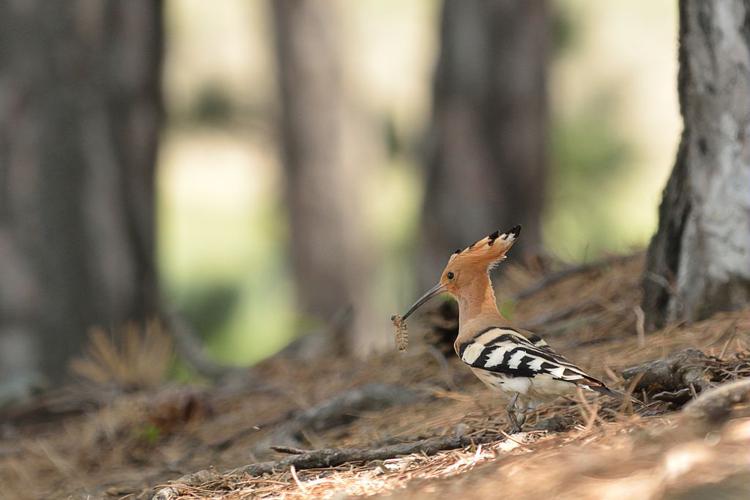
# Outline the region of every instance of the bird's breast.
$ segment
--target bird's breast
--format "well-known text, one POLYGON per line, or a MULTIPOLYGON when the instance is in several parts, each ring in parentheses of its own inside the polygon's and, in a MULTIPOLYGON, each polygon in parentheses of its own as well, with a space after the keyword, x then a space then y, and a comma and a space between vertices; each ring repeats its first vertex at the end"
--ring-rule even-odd
POLYGON ((472 368, 473 373, 487 386, 492 389, 510 393, 518 393, 533 400, 546 401, 561 396, 575 393, 576 387, 573 383, 566 381, 556 379, 548 374, 539 374, 531 377, 513 376, 481 369, 479 368, 472 368))
POLYGON ((472 368, 473 373, 486 385, 490 388, 507 392, 516 392, 523 395, 527 394, 531 386, 531 379, 527 377, 510 377, 506 375, 477 368, 472 368))

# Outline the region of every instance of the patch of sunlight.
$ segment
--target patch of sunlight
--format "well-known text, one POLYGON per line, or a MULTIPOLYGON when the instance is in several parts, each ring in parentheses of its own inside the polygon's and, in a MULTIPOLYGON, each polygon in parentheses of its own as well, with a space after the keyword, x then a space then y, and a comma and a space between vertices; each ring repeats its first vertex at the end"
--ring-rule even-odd
POLYGON ((677 59, 677 6, 670 2, 657 4, 647 0, 590 2, 582 0, 557 0, 556 6, 570 26, 572 39, 553 63, 550 76, 551 105, 558 141, 553 161, 558 162, 561 143, 568 150, 562 158, 563 164, 553 168, 543 232, 547 248, 562 257, 574 260, 591 259, 604 252, 622 252, 646 245, 657 224, 657 209, 662 190, 673 164, 681 126, 676 91, 677 59), (618 148, 627 154, 618 157, 618 148), (568 130, 560 136, 560 128, 568 130))
POLYGON ((403 241, 412 239, 414 230, 417 225, 420 213, 423 187, 419 176, 414 165, 403 159, 398 159, 377 169, 373 174, 374 185, 380 186, 377 190, 368 190, 365 195, 365 212, 369 221, 371 221, 373 235, 388 244, 393 245, 403 241))
POLYGON ((403 159, 397 159, 377 170, 377 185, 383 188, 371 192, 366 200, 368 217, 372 224, 372 231, 380 239, 379 243, 386 256, 379 260, 377 273, 373 275, 372 291, 373 303, 389 330, 388 318, 407 301, 411 300, 416 285, 413 273, 413 247, 417 240, 414 235, 419 223, 423 187, 420 183, 420 178, 414 165, 403 159))
POLYGON ((297 322, 291 298, 293 294, 292 284, 283 267, 283 262, 279 260, 256 270, 244 282, 241 289, 241 297, 227 325, 210 338, 208 344, 210 352, 218 358, 230 363, 243 364, 256 362, 280 350, 293 339, 297 322))
POLYGON ((280 244, 286 229, 284 215, 276 206, 278 174, 275 156, 243 134, 184 129, 166 135, 161 152, 158 181, 159 199, 159 262, 167 291, 178 305, 193 307, 184 314, 210 316, 211 320, 201 321, 201 317, 194 318, 194 324, 212 325, 200 333, 205 337, 211 352, 224 362, 247 363, 262 359, 288 341, 291 333, 292 311, 289 277, 284 267, 284 254, 280 244))
POLYGON ((258 220, 263 217, 263 207, 269 203, 275 189, 275 172, 268 166, 273 160, 247 138, 214 132, 186 132, 169 134, 163 142, 158 180, 160 207, 159 235, 160 263, 170 282, 181 283, 199 278, 229 279, 269 253, 270 238, 254 233, 253 229, 258 227, 258 220))
POLYGON ((435 54, 438 42, 439 2, 405 2, 397 0, 359 0, 355 2, 338 3, 342 30, 342 57, 346 79, 356 91, 352 97, 364 107, 390 113, 401 128, 418 131, 429 113, 431 98, 431 85, 435 54))
POLYGON ((187 108, 207 83, 219 84, 241 104, 255 102, 267 102, 273 93, 274 77, 271 47, 272 33, 267 21, 270 15, 267 11, 266 2, 250 2, 243 0, 223 0, 219 2, 207 2, 203 0, 169 0, 166 5, 165 23, 169 41, 164 68, 165 97, 170 111, 187 108))

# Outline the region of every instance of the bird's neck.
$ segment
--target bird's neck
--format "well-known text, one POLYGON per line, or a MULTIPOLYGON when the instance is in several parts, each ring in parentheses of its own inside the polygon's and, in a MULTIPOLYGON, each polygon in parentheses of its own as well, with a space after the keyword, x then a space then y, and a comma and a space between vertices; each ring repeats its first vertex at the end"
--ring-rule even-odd
POLYGON ((496 299, 492 284, 488 274, 484 273, 478 276, 462 289, 457 298, 459 306, 459 332, 466 332, 469 325, 490 325, 505 321, 502 317, 497 307, 496 299))

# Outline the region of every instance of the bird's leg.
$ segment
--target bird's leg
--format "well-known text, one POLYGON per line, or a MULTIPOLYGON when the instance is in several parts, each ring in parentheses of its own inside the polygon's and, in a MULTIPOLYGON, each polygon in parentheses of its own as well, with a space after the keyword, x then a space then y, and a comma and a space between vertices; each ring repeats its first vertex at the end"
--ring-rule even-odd
POLYGON ((520 408, 518 408, 517 414, 520 413, 520 420, 517 415, 517 419, 519 427, 519 431, 521 431, 525 422, 527 418, 528 412, 528 401, 523 400, 520 408))
MULTIPOLYGON (((506 409, 508 417, 508 419, 511 424, 511 428, 508 434, 514 434, 521 431, 522 426, 524 422, 519 422, 518 418, 515 411, 516 403, 520 394, 515 393, 511 399, 506 409)), ((523 419, 525 422, 525 414, 523 414, 523 419)))

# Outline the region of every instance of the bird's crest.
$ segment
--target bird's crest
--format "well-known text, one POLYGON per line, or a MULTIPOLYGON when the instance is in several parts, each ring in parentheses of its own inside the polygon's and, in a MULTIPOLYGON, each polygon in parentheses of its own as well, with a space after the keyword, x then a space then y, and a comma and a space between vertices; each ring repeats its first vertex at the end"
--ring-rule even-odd
POLYGON ((450 258, 449 262, 462 265, 471 265, 491 267, 499 263, 504 260, 508 251, 518 238, 522 227, 518 225, 507 231, 502 233, 497 231, 481 239, 462 250, 456 250, 450 258))

